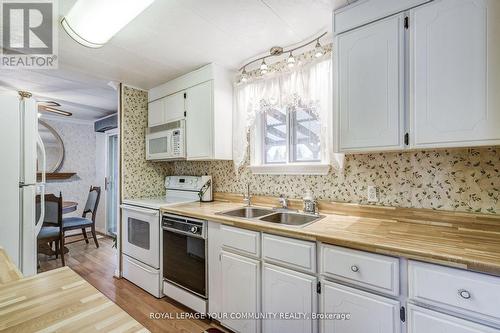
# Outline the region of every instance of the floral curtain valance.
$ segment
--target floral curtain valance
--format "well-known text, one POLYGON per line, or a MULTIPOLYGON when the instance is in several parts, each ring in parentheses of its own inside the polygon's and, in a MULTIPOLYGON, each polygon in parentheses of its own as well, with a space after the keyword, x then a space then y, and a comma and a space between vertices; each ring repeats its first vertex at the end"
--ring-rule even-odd
MULTIPOLYGON (((272 108, 285 108, 292 110, 298 107, 305 108, 315 113, 320 121, 321 126, 320 131, 321 148, 322 161, 332 165, 337 168, 341 168, 342 156, 333 153, 332 134, 333 121, 332 116, 332 64, 330 51, 320 58, 315 58, 311 51, 298 57, 298 61, 296 67, 292 69, 287 68, 285 60, 271 66, 274 73, 259 78, 256 71, 249 73, 249 83, 235 85, 235 113, 233 119, 233 158, 236 171, 243 165, 247 158, 249 143, 249 133, 255 124, 258 115, 272 108)), ((325 50, 331 50, 330 44, 325 50)))

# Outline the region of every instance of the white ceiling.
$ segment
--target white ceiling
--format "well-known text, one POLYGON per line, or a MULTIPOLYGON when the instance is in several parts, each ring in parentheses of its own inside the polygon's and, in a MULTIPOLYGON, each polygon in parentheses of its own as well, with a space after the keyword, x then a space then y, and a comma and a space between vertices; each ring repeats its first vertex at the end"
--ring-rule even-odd
MULTIPOLYGON (((106 84, 110 81, 120 82, 144 89, 148 89, 209 63, 214 62, 232 69, 240 67, 246 60, 268 52, 269 48, 276 45, 285 46, 292 45, 331 30, 331 17, 333 9, 344 5, 347 0, 157 0, 123 29, 106 45, 99 49, 86 48, 75 42, 60 28, 59 33, 59 70, 20 71, 0 72, 0 84, 32 91, 35 95, 59 101, 69 112, 75 112, 75 118, 96 119, 115 111, 117 103, 116 92, 106 84)), ((75 0, 59 1, 61 17, 69 11, 75 0)))
MULTIPOLYGON (((36 71, 32 70, 27 71, 15 70, 4 70, 0 71, 0 88, 11 90, 22 90, 31 92, 38 100, 48 100, 55 101, 61 104, 60 108, 73 113, 72 119, 76 119, 93 121, 116 112, 118 99, 118 94, 111 86, 107 85, 107 81, 97 79, 94 77, 77 72, 60 69, 56 70, 40 70, 36 71)), ((60 117, 62 120, 66 117, 60 117)))
MULTIPOLYGON (((106 45, 99 49, 88 49, 74 42, 64 31, 60 30, 59 61, 71 68, 93 73, 107 79, 123 82, 133 86, 148 89, 211 62, 231 68, 238 68, 245 60, 268 51, 270 47, 277 45, 285 46, 297 43, 326 31, 331 31, 331 17, 333 8, 346 0, 157 0, 123 29, 106 45)), ((72 1, 60 1, 62 16, 72 7, 72 1)))

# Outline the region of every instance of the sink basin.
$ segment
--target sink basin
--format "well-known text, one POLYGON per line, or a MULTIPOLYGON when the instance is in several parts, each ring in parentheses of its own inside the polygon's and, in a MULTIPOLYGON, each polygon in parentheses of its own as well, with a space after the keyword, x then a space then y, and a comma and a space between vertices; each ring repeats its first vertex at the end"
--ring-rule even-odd
POLYGON ((273 210, 260 208, 252 207, 244 207, 232 210, 219 213, 222 215, 237 217, 246 218, 256 218, 273 213, 273 210))
POLYGON ((265 216, 260 218, 261 221, 283 224, 285 225, 300 226, 314 222, 323 218, 323 216, 319 216, 296 213, 282 212, 278 212, 273 214, 265 216))

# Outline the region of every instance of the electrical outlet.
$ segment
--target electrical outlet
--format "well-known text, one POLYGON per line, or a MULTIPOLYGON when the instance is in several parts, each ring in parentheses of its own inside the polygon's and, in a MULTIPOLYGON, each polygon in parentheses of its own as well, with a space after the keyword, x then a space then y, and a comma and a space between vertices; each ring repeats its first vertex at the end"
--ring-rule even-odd
POLYGON ((368 200, 368 202, 377 202, 379 201, 378 196, 378 188, 375 186, 368 186, 367 194, 368 200))

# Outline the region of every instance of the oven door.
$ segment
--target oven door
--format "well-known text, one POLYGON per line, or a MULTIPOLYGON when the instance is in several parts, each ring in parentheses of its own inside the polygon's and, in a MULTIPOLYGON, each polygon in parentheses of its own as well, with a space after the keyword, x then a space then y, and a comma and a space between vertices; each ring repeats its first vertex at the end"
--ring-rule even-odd
POLYGON ((206 281, 207 281, 206 272, 206 242, 202 237, 192 236, 186 234, 173 231, 163 228, 163 277, 167 280, 204 298, 207 298, 206 281))
POLYGON ((122 205, 122 210, 122 249, 125 254, 155 269, 159 269, 160 235, 160 217, 158 210, 149 209, 126 205, 122 205))

